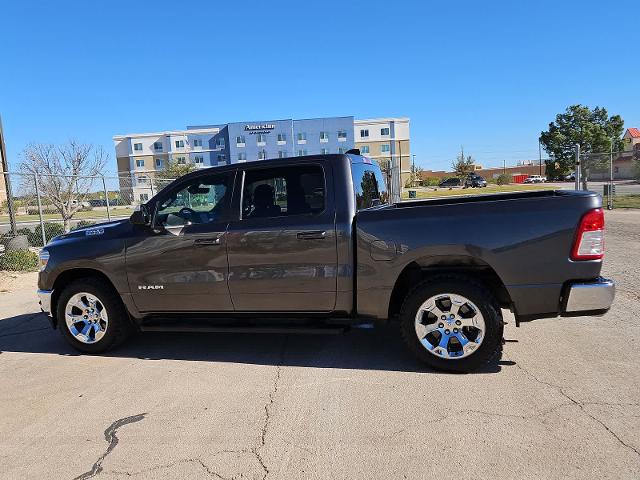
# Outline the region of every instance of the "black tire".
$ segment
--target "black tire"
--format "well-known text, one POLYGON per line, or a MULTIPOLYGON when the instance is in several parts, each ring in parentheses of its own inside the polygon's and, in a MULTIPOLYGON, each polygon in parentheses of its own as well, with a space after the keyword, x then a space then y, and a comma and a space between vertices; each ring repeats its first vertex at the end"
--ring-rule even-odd
POLYGON ((501 354, 504 325, 500 308, 491 292, 478 282, 466 276, 452 274, 434 276, 422 282, 409 292, 402 305, 400 315, 400 328, 402 336, 409 349, 414 356, 433 369, 454 372, 468 372, 476 370, 501 354), (415 318, 421 305, 430 297, 444 293, 457 294, 467 298, 476 305, 484 317, 485 325, 484 338, 476 351, 463 358, 441 358, 430 352, 421 343, 416 333, 415 318))
POLYGON ((65 287, 58 298, 56 310, 57 326, 65 340, 75 349, 83 353, 95 354, 104 352, 124 341, 131 331, 129 317, 120 297, 111 285, 100 279, 90 277, 75 280, 65 287), (106 309, 108 316, 108 325, 103 337, 94 343, 84 343, 76 339, 69 329, 65 320, 65 310, 67 303, 72 296, 81 292, 85 292, 97 297, 106 309))

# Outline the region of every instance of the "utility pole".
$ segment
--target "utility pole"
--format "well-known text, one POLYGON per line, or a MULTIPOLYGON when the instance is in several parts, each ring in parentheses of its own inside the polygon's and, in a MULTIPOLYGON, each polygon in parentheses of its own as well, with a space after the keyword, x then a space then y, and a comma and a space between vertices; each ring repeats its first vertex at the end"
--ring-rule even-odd
POLYGON ((609 189, 607 199, 607 206, 609 210, 613 209, 613 179, 614 181, 613 174, 613 139, 611 139, 610 146, 610 174, 609 189))
POLYGON ((581 171, 580 158, 580 145, 576 143, 575 165, 575 170, 574 174, 575 180, 575 190, 580 190, 581 171))
POLYGON ((539 175, 542 176, 542 164, 541 147, 541 143, 539 139, 538 143, 539 149, 539 175))
POLYGON ((4 134, 1 116, 0 118, 0 156, 2 172, 4 172, 5 191, 7 196, 7 201, 11 232, 12 236, 16 236, 17 233, 14 208, 13 207, 13 202, 11 184, 8 165, 8 161, 6 153, 6 147, 4 139, 4 134))

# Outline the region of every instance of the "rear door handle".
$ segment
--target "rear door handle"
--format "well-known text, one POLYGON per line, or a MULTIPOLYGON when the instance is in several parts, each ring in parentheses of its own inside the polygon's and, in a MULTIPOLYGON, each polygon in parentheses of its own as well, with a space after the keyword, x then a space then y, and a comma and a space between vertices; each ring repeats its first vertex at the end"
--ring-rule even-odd
POLYGON ((326 231, 321 231, 317 230, 315 231, 308 231, 298 232, 297 234, 297 238, 301 240, 320 239, 324 239, 326 235, 326 231))
POLYGON ((210 238, 196 239, 193 243, 197 246, 220 245, 220 237, 216 238, 210 238))

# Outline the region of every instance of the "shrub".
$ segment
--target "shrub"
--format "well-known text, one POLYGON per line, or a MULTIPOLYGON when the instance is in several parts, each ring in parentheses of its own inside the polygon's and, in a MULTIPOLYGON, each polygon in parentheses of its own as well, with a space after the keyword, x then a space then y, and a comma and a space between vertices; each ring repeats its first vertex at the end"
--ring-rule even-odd
POLYGON ((442 179, 440 179, 436 177, 427 177, 423 178, 422 183, 425 186, 438 186, 441 180, 442 179))
POLYGON ((19 271, 32 271, 36 269, 38 265, 38 255, 30 250, 9 250, 0 256, 0 270, 19 271))
POLYGON ((496 179, 496 183, 499 185, 505 185, 511 183, 513 179, 511 175, 505 174, 500 174, 496 179))
POLYGON ((93 225, 95 225, 96 222, 89 221, 85 220, 80 220, 72 230, 74 230, 87 227, 93 225))

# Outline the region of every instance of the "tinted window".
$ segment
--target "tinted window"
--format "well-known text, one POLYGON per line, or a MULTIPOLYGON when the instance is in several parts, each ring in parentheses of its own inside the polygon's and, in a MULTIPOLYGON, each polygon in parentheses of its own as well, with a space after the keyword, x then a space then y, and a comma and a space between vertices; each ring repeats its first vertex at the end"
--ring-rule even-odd
POLYGON ((388 193, 386 185, 380 169, 377 165, 362 163, 354 163, 352 166, 352 174, 353 182, 356 198, 356 208, 359 210, 379 205, 388 203, 388 193))
POLYGON ((321 213, 325 207, 325 180, 322 168, 314 165, 303 165, 286 167, 246 170, 243 191, 242 218, 262 218, 321 213))

